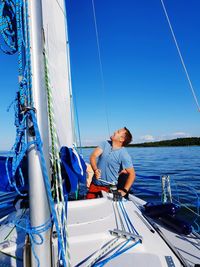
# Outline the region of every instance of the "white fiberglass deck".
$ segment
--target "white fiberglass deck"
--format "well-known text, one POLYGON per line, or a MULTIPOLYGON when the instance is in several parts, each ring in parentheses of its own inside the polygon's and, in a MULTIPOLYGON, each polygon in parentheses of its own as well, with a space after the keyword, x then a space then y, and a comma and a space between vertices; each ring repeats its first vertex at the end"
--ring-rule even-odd
MULTIPOLYGON (((104 194, 104 198, 99 199, 70 202, 68 208, 68 219, 69 239, 72 264, 74 266, 88 266, 96 260, 105 248, 101 249, 102 247, 110 241, 114 239, 114 236, 109 232, 115 229, 124 230, 120 228, 125 222, 120 223, 119 215, 117 209, 121 213, 120 209, 117 208, 118 203, 112 201, 108 194, 104 194), (84 260, 86 261, 79 265, 79 263, 84 260), (92 256, 87 260, 86 260, 88 256, 92 256)), ((136 205, 131 201, 123 200, 123 203, 129 218, 137 231, 139 235, 143 237, 142 242, 138 244, 119 256, 107 262, 106 266, 155 266, 153 267, 162 266, 170 266, 168 262, 171 260, 175 265, 173 266, 181 266, 180 262, 158 234, 154 231, 152 232, 141 219, 140 214, 141 214, 136 205)), ((113 247, 114 248, 118 244, 125 242, 126 238, 120 237, 113 247)), ((108 258, 113 252, 108 255, 104 258, 108 258)), ((131 241, 132 245, 136 241, 131 241)), ((124 220, 123 216, 120 217, 124 220)))

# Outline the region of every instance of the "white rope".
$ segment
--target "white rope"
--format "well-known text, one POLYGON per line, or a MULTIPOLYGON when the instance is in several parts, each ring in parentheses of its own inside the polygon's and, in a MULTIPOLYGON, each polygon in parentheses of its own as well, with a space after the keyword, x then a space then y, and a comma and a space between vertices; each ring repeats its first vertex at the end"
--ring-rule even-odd
POLYGON ((164 0, 161 0, 161 3, 167 20, 170 30, 176 46, 181 62, 187 78, 192 94, 196 104, 199 112, 200 112, 200 108, 197 97, 196 96, 193 85, 189 76, 186 66, 184 62, 184 60, 181 53, 178 43, 173 30, 169 17, 163 1, 164 0))
MULTIPOLYGON (((117 236, 115 239, 114 238, 110 244, 110 242, 104 247, 103 245, 103 248, 100 248, 95 255, 95 258, 93 259, 92 260, 87 266, 87 267, 91 267, 102 257, 110 250, 111 250, 111 248, 120 240, 117 236)), ((118 245, 113 249, 115 249, 120 245, 118 245)), ((122 244, 124 242, 123 240, 122 244)))
POLYGON ((105 92, 105 82, 104 78, 102 62, 101 57, 99 41, 99 37, 97 25, 95 9, 94 2, 94 0, 92 0, 93 13, 95 29, 96 38, 98 54, 99 65, 100 67, 100 72, 102 88, 104 100, 105 110, 106 119, 107 123, 108 134, 110 137, 110 131, 109 120, 108 109, 107 100, 105 92))

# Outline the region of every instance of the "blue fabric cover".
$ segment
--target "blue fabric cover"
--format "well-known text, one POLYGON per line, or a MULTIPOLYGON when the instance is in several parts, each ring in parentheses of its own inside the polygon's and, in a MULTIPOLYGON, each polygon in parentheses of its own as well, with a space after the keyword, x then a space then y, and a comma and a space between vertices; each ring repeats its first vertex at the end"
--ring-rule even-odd
MULTIPOLYGON (((66 171, 68 178, 64 173, 64 179, 67 180, 66 183, 68 182, 70 183, 70 187, 68 191, 68 193, 71 192, 75 192, 77 189, 78 183, 86 183, 86 171, 87 167, 84 161, 81 156, 79 156, 81 164, 83 171, 83 176, 81 173, 81 169, 79 165, 78 159, 72 148, 64 147, 62 147, 60 151, 60 155, 61 161, 65 171, 66 171)), ((63 176, 63 171, 62 174, 63 176)))

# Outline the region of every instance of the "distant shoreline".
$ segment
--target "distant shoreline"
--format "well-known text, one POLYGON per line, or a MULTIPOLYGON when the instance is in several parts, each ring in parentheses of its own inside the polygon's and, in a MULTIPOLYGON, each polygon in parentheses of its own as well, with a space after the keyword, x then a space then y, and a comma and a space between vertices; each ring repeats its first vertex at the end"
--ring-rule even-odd
MULTIPOLYGON (((153 142, 147 142, 143 143, 131 144, 127 147, 129 148, 136 147, 173 147, 190 146, 200 146, 200 137, 191 137, 189 138, 179 138, 170 140, 166 140, 153 142)), ((9 151, 0 151, 0 156, 5 156, 6 153, 7 155, 11 152, 9 151)), ((97 146, 93 145, 95 146, 82 146, 83 149, 87 148, 94 148, 98 146, 96 145, 97 146)))
MULTIPOLYGON (((200 146, 200 137, 190 137, 188 138, 179 138, 170 140, 166 140, 153 142, 148 142, 133 144, 131 144, 127 147, 172 147, 189 146, 200 146)), ((84 146, 81 148, 94 148, 97 146, 84 146)))

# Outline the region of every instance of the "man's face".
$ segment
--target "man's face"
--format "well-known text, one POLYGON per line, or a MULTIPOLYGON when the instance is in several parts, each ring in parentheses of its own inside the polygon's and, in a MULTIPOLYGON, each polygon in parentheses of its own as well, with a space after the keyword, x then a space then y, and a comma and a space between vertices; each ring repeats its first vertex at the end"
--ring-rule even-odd
POLYGON ((122 129, 120 129, 114 132, 112 136, 111 135, 111 140, 114 141, 118 141, 123 142, 125 139, 125 135, 126 131, 123 127, 122 129))

